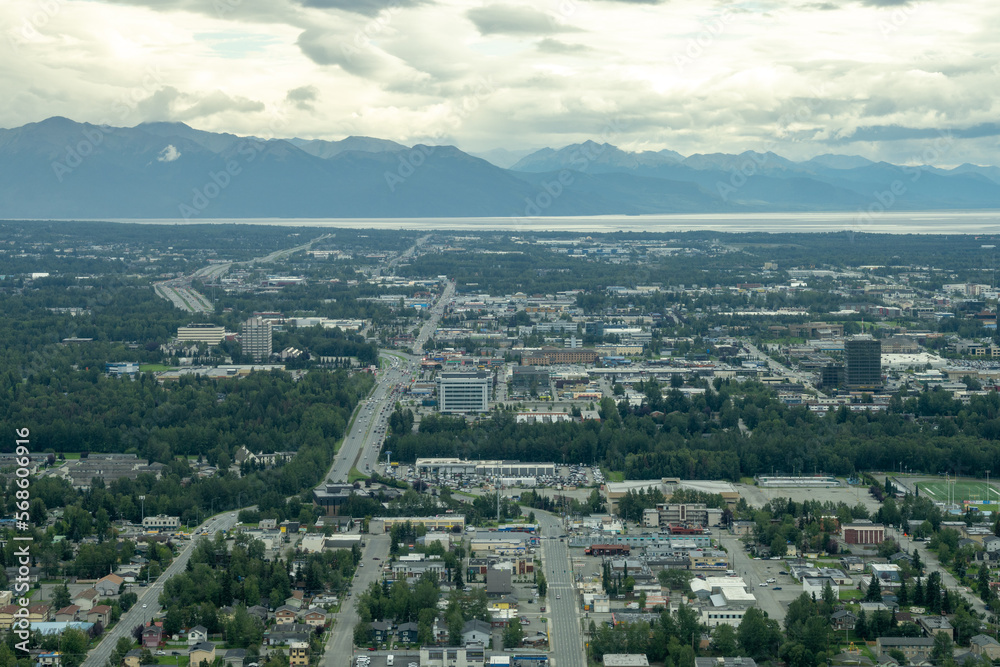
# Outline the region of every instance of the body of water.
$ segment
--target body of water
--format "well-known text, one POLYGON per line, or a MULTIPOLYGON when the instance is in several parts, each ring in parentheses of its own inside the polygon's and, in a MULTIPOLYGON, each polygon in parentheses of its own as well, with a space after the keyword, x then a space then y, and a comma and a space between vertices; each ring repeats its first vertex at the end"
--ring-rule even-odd
POLYGON ((1000 210, 981 211, 948 211, 865 213, 847 212, 669 215, 546 217, 528 218, 506 217, 402 218, 358 218, 162 219, 103 219, 107 222, 177 225, 186 224, 243 224, 325 228, 479 231, 537 232, 544 231, 595 233, 622 231, 663 233, 704 230, 726 232, 813 233, 954 234, 988 235, 1000 233, 1000 210))

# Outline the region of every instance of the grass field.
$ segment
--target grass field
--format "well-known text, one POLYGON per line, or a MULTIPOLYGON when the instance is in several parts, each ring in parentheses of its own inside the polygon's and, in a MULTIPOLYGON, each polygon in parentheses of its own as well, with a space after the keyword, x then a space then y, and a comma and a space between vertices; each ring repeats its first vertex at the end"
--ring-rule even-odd
POLYGON ((142 372, 152 372, 167 371, 171 369, 170 367, 160 364, 140 364, 139 369, 142 372))
MULTIPOLYGON (((979 501, 987 500, 987 486, 985 481, 961 480, 954 482, 940 481, 917 483, 921 494, 924 494, 935 502, 948 502, 949 498, 960 505, 964 500, 979 501)), ((1000 500, 1000 494, 992 483, 990 485, 989 500, 994 501, 1000 500)))

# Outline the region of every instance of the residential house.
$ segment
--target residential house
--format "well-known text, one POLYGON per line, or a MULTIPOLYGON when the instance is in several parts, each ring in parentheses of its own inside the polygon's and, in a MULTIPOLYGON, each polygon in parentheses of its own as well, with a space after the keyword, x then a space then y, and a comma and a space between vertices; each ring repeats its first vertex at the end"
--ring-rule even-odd
POLYGON ((92 623, 100 623, 102 627, 107 628, 111 621, 111 614, 112 610, 109 605, 97 605, 88 612, 86 614, 86 621, 92 623))
POLYGON ((210 667, 216 658, 216 648, 215 644, 208 642, 200 642, 190 647, 188 651, 189 661, 189 667, 201 667, 203 664, 210 667))
POLYGON ((266 622, 268 619, 268 611, 266 607, 259 605, 255 605, 248 608, 247 612, 250 616, 258 619, 263 622, 266 622))
POLYGON ((310 610, 303 615, 303 619, 304 623, 313 627, 321 627, 325 625, 326 621, 326 613, 321 609, 314 609, 316 608, 310 610))
POLYGON ((52 611, 50 605, 40 604, 30 605, 28 609, 29 613, 28 619, 30 623, 41 623, 49 621, 52 611))
POLYGON ((121 587, 124 582, 123 578, 116 574, 108 574, 97 581, 94 586, 100 596, 105 597, 119 594, 121 587))
POLYGON ((80 610, 79 606, 71 604, 57 611, 54 618, 55 622, 68 622, 77 621, 80 610))
POLYGON ((467 646, 474 643, 484 645, 488 645, 492 637, 492 631, 491 624, 477 619, 473 619, 465 623, 463 627, 462 636, 463 646, 467 646))
POLYGON ((1000 643, 992 637, 983 634, 979 634, 971 638, 970 642, 971 652, 977 656, 985 656, 991 660, 995 660, 1000 659, 1000 643))
POLYGON ((188 629, 186 638, 188 646, 191 647, 208 641, 208 630, 204 626, 198 625, 188 629))
POLYGON ((881 637, 876 640, 876 655, 886 654, 893 649, 901 651, 911 665, 922 662, 929 661, 931 652, 935 641, 933 637, 881 637))
POLYGON ((14 614, 20 608, 16 605, 8 604, 0 608, 0 629, 10 629, 14 619, 14 614))
POLYGON ((840 610, 833 613, 830 619, 833 629, 837 631, 850 630, 854 629, 857 618, 854 614, 846 610, 840 610))
POLYGON ((943 634, 954 641, 954 633, 953 628, 947 618, 943 616, 938 615, 936 616, 924 616, 918 617, 917 622, 930 638, 937 634, 943 634))
POLYGON ((991 553, 1000 552, 1000 537, 992 536, 993 535, 983 538, 982 544, 985 551, 991 553))
POLYGON ((99 596, 98 591, 92 587, 83 590, 74 595, 72 599, 73 604, 77 605, 81 610, 86 612, 91 610, 96 603, 99 596))
POLYGON ((153 624, 155 625, 149 625, 142 631, 142 647, 154 650, 158 648, 162 640, 162 626, 153 624))
POLYGON ((376 621, 371 623, 371 636, 373 641, 378 643, 387 642, 391 634, 392 628, 390 623, 382 621, 376 621))
POLYGON ((314 633, 314 628, 305 624, 295 623, 287 624, 276 625, 264 633, 263 642, 266 645, 287 645, 294 641, 308 641, 310 636, 314 633))
POLYGON ((288 605, 283 605, 276 609, 274 615, 278 625, 295 623, 298 617, 298 609, 288 605))
POLYGON ((398 625, 396 632, 398 641, 402 643, 407 643, 414 644, 418 642, 419 627, 417 623, 412 622, 409 622, 398 625))
POLYGON ((142 651, 137 648, 136 649, 132 649, 123 657, 123 667, 141 667, 141 655, 142 651))
POLYGON ((223 656, 224 665, 227 667, 243 667, 246 657, 246 649, 238 648, 232 648, 227 650, 226 650, 223 656))
POLYGON ((308 667, 309 663, 309 654, 308 650, 309 646, 308 642, 297 641, 299 642, 292 642, 289 646, 289 667, 308 667))
POLYGON ((294 591, 291 596, 290 596, 284 600, 284 606, 290 606, 298 610, 302 608, 304 600, 304 595, 302 591, 294 591))
POLYGON ((36 657, 36 661, 34 664, 38 667, 61 667, 62 663, 62 655, 58 652, 39 652, 36 657))

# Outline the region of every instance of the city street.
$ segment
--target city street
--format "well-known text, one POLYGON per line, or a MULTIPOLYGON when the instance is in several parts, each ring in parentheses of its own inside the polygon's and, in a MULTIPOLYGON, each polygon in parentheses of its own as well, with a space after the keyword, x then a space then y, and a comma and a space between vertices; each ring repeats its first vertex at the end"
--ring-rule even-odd
POLYGON ((333 628, 328 639, 323 659, 323 667, 351 667, 353 655, 353 630, 359 619, 355 604, 356 596, 368 588, 371 583, 380 580, 381 564, 387 562, 390 544, 389 534, 366 536, 365 541, 366 545, 362 557, 363 567, 358 568, 350 588, 351 596, 343 599, 340 612, 335 615, 333 628))
POLYGON ((539 510, 535 511, 542 537, 541 547, 543 566, 548 588, 545 604, 547 608, 546 616, 549 620, 550 636, 550 659, 556 667, 586 667, 584 640, 579 611, 581 606, 576 595, 567 542, 559 541, 559 535, 563 535, 563 524, 559 517, 539 510))
MULTIPOLYGON (((104 667, 115 647, 119 638, 129 636, 135 627, 152 619, 160 610, 158 599, 168 579, 178 573, 184 570, 193 550, 196 538, 185 542, 179 554, 159 578, 147 587, 133 586, 132 590, 138 594, 138 601, 130 610, 122 615, 118 623, 109 631, 103 635, 99 644, 91 650, 81 667, 104 667)), ((221 530, 228 530, 237 523, 236 512, 228 512, 210 518, 195 530, 195 534, 205 531, 212 535, 221 530)))

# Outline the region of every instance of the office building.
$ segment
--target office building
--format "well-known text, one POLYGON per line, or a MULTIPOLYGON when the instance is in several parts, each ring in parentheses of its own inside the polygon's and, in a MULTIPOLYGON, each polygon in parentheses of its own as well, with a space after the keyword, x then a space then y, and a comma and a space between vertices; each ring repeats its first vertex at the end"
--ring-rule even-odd
POLYGON ((480 413, 488 411, 488 402, 492 385, 492 375, 485 372, 443 372, 438 375, 437 380, 438 408, 440 413, 480 413))
POLYGON ((257 317, 250 317, 244 324, 241 342, 243 353, 257 361, 265 360, 269 358, 272 352, 272 326, 270 321, 257 317))
POLYGON ((179 342, 202 342, 212 345, 219 345, 225 336, 225 327, 208 323, 193 323, 179 328, 178 327, 177 338, 179 342))
POLYGON ((846 367, 845 374, 848 387, 854 389, 878 388, 882 387, 881 362, 881 342, 866 335, 860 335, 845 339, 845 351, 846 367))

